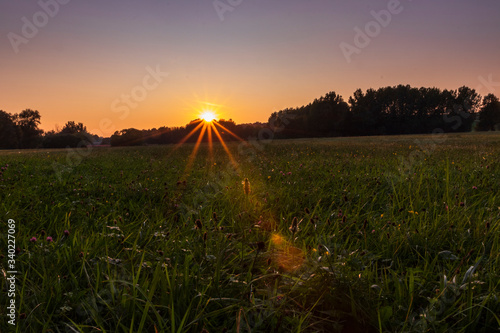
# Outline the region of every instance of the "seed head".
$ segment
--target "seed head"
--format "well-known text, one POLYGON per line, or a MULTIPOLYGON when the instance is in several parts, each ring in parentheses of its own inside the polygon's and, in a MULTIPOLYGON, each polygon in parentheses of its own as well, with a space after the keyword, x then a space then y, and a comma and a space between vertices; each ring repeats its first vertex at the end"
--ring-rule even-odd
POLYGON ((245 178, 243 182, 242 182, 245 194, 248 196, 250 193, 251 192, 250 183, 248 179, 249 178, 245 178))
POLYGON ((290 232, 291 230, 292 234, 294 234, 300 230, 299 228, 299 224, 303 221, 298 221, 297 217, 294 217, 292 221, 291 226, 289 228, 290 232))

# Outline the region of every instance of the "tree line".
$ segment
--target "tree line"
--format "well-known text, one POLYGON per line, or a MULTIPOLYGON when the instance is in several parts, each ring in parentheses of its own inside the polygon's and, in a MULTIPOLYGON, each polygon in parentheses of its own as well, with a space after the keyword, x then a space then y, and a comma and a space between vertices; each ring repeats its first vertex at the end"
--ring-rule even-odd
MULTIPOLYGON (((274 132, 273 138, 299 138, 411 134, 422 134, 437 131, 448 133, 457 132, 500 130, 500 101, 495 95, 489 94, 483 98, 475 90, 465 86, 455 90, 443 90, 436 88, 415 88, 408 85, 397 85, 363 91, 358 88, 347 102, 339 95, 334 92, 330 92, 308 104, 300 107, 288 108, 272 113, 266 123, 236 124, 231 120, 218 120, 221 125, 239 137, 246 139, 258 138, 263 128, 274 132)), ((126 129, 115 132, 111 139, 111 146, 177 143, 187 136, 197 126, 199 119, 183 127, 170 128, 164 127, 148 130, 126 129)), ((238 140, 236 137, 218 128, 224 141, 238 140)), ((199 136, 191 136, 186 142, 195 142, 199 136)), ((207 140, 206 134, 203 140, 207 140)))
POLYGON ((414 88, 407 85, 397 85, 399 86, 379 88, 378 90, 370 89, 364 92, 358 88, 346 103, 341 96, 331 92, 303 107, 285 109, 272 114, 269 119, 269 123, 278 124, 285 129, 276 136, 286 138, 311 137, 352 136, 408 134, 431 133, 436 130, 444 132, 458 132, 500 130, 500 104, 498 98, 491 93, 483 98, 474 90, 464 86, 456 90, 441 90, 437 88, 414 88))
MULTIPOLYGON (((237 137, 245 139, 257 139, 264 129, 274 132, 273 138, 296 138, 412 134, 422 134, 437 131, 448 133, 453 132, 485 131, 500 130, 500 100, 492 93, 482 98, 474 89, 464 86, 454 90, 443 90, 436 88, 417 88, 406 85, 397 85, 363 91, 359 89, 346 101, 339 95, 334 92, 330 92, 306 105, 300 107, 288 108, 272 113, 266 123, 238 124, 231 120, 218 120, 216 126, 219 134, 224 141, 237 140, 237 137)), ((102 142, 102 138, 89 134, 83 124, 70 121, 59 131, 51 131, 44 133, 39 127, 41 117, 38 111, 28 109, 13 115, 0 110, 0 148, 52 148, 79 147, 102 142)), ((121 146, 155 144, 168 144, 182 142, 196 142, 198 135, 190 135, 200 123, 198 118, 181 127, 163 127, 145 130, 130 128, 115 132, 105 143, 109 142, 113 146, 121 146)), ((208 141, 206 134, 202 141, 208 141)), ((218 140, 214 134, 213 139, 218 140)))
POLYGON ((73 121, 68 121, 60 131, 51 131, 45 132, 39 128, 41 116, 38 110, 26 109, 18 114, 10 114, 4 111, 0 110, 0 149, 22 149, 49 148, 84 147, 98 142, 100 138, 96 135, 88 133, 86 127, 81 123, 76 123, 73 121))

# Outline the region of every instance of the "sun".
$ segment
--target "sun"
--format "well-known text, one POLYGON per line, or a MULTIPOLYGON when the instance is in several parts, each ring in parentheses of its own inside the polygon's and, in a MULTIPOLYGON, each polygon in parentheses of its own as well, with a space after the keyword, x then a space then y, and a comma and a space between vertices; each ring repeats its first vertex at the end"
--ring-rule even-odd
POLYGON ((203 112, 200 116, 202 120, 209 123, 215 120, 216 116, 214 112, 212 111, 203 111, 203 112))

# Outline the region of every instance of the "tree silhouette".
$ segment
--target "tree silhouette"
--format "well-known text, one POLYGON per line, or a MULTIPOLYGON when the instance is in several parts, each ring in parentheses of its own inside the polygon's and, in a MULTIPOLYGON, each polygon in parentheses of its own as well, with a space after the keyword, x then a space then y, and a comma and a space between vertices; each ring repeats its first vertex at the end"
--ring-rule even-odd
POLYGON ((21 144, 21 148, 35 148, 39 144, 41 140, 40 135, 44 132, 38 128, 41 118, 40 114, 37 110, 25 109, 21 113, 14 115, 14 120, 16 125, 19 129, 20 140, 21 144))
POLYGON ((68 121, 64 126, 60 133, 74 134, 79 133, 87 133, 87 130, 85 126, 81 122, 79 123, 78 124, 73 121, 68 121))
POLYGON ((0 110, 0 149, 19 148, 18 135, 15 122, 13 120, 14 117, 8 113, 4 111, 0 110))
POLYGON ((480 113, 479 114, 479 120, 478 129, 483 131, 494 130, 500 130, 500 101, 496 96, 492 94, 488 94, 488 95, 484 97, 480 113))

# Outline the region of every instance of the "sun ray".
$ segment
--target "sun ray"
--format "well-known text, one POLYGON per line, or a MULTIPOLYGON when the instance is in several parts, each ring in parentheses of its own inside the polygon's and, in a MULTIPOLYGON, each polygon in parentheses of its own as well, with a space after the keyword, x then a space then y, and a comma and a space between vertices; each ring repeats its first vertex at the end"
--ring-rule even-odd
POLYGON ((200 120, 197 121, 201 122, 187 135, 177 144, 175 149, 176 149, 181 145, 187 141, 199 128, 203 126, 203 122, 200 120))
POLYGON ((167 159, 171 155, 184 143, 199 129, 203 126, 204 123, 200 120, 194 121, 196 122, 200 122, 197 126, 186 135, 182 140, 177 143, 167 155, 167 159))
POLYGON ((218 138, 221 144, 228 155, 229 159, 237 171, 239 167, 239 166, 235 159, 234 158, 231 153, 220 134, 216 128, 213 124, 214 123, 209 123, 210 126, 212 126, 212 128, 215 134, 218 138))
POLYGON ((243 139, 219 123, 220 122, 214 121, 214 124, 230 134, 231 135, 238 140, 247 144, 248 144, 246 140, 243 139))
POLYGON ((208 148, 209 146, 209 156, 211 168, 214 166, 213 146, 212 139, 212 126, 208 125, 210 126, 207 126, 208 148))
POLYGON ((205 131, 206 130, 209 123, 202 123, 202 127, 196 143, 191 154, 190 155, 188 159, 188 162, 186 166, 184 171, 184 175, 188 174, 193 164, 204 135, 205 131))

